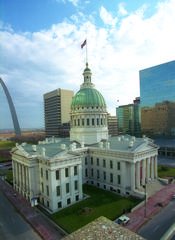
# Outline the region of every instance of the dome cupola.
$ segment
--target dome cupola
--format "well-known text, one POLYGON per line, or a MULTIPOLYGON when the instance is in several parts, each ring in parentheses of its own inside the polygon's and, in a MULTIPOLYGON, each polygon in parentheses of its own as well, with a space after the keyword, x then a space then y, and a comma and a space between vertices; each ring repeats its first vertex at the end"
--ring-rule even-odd
POLYGON ((92 74, 90 68, 88 67, 88 63, 86 63, 86 67, 83 73, 84 78, 84 82, 81 84, 80 89, 73 98, 71 105, 71 123, 70 140, 74 140, 79 142, 83 142, 85 144, 91 144, 96 143, 104 139, 108 139, 107 119, 107 115, 106 104, 104 99, 101 93, 96 89, 95 90, 95 85, 91 82, 91 78, 92 74))

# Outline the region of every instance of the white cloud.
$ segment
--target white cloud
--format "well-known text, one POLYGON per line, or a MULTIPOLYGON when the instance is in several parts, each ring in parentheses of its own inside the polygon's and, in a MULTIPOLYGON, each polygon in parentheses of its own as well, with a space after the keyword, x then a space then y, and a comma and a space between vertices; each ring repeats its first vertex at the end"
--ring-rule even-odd
POLYGON ((100 9, 100 16, 104 23, 108 25, 115 26, 116 22, 117 24, 118 18, 116 17, 117 18, 113 18, 111 14, 102 6, 100 9))
MULTIPOLYGON (((70 2, 75 6, 77 6, 79 2, 79 0, 67 0, 69 2, 70 2)), ((66 0, 56 0, 57 2, 61 2, 66 3, 66 1, 66 0)))
POLYGON ((120 105, 131 103, 135 97, 139 96, 139 70, 169 61, 174 60, 175 44, 174 26, 175 20, 175 1, 168 1, 158 4, 156 13, 149 18, 145 18, 145 11, 148 11, 144 6, 133 13, 128 14, 121 19, 120 24, 116 25, 117 17, 112 17, 102 6, 101 10, 105 12, 104 22, 109 25, 102 27, 97 27, 94 22, 86 19, 84 15, 78 14, 78 21, 84 18, 83 24, 79 24, 66 21, 61 23, 52 25, 50 29, 32 33, 16 33, 7 29, 0 32, 1 59, 1 76, 8 88, 15 103, 17 112, 20 117, 22 126, 27 127, 28 122, 33 122, 33 119, 38 119, 35 123, 39 122, 37 126, 43 126, 43 102, 42 98, 44 93, 59 88, 74 90, 74 93, 78 91, 83 79, 82 73, 85 66, 85 49, 81 50, 80 46, 87 35, 88 37, 88 52, 89 66, 93 72, 92 79, 97 88, 103 94, 110 112, 114 115, 118 98, 120 105))
POLYGON ((124 4, 122 3, 121 3, 118 5, 119 9, 118 14, 124 16, 128 14, 127 10, 124 8, 124 4))

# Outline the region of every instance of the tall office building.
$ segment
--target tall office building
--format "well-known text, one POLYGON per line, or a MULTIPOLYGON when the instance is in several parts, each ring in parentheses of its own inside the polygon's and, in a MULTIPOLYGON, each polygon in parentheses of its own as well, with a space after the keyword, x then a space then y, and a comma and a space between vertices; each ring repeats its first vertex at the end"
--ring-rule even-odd
POLYGON ((119 134, 119 133, 118 117, 117 116, 109 116, 107 117, 108 129, 108 134, 113 137, 116 136, 120 135, 119 134))
POLYGON ((125 133, 137 136, 139 136, 141 131, 141 127, 140 108, 140 99, 138 96, 133 102, 133 104, 123 105, 116 108, 116 115, 118 116, 119 124, 119 132, 121 133, 125 133))
POLYGON ((142 133, 152 136, 160 135, 163 136, 175 136, 175 61, 171 61, 166 63, 149 68, 140 71, 140 87, 141 109, 141 125, 142 133))
POLYGON ((64 90, 59 88, 53 91, 44 94, 44 104, 45 124, 45 133, 46 137, 53 137, 51 136, 59 137, 60 135, 60 130, 64 125, 65 124, 70 122, 70 115, 71 105, 72 99, 74 95, 74 92, 69 90, 64 90))

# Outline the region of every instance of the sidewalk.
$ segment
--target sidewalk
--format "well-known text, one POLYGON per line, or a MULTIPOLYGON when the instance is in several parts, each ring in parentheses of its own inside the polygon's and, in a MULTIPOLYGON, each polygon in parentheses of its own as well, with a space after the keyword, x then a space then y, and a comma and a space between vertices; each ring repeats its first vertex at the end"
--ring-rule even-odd
POLYGON ((6 196, 9 200, 16 208, 20 213, 28 222, 35 230, 41 237, 42 239, 49 240, 57 240, 62 239, 66 235, 49 221, 36 209, 31 207, 29 202, 28 202, 20 196, 18 192, 17 192, 7 183, 1 179, 0 180, 0 188, 1 190, 6 196), (13 195, 16 194, 16 196, 13 195))
POLYGON ((160 211, 161 207, 156 204, 161 202, 162 206, 166 206, 169 202, 173 194, 175 194, 175 183, 174 183, 166 186, 160 190, 150 197, 149 197, 147 202, 146 203, 146 218, 144 217, 145 211, 145 204, 144 204, 137 209, 132 212, 132 213, 126 215, 130 218, 130 222, 127 224, 126 228, 127 228, 132 231, 135 232, 140 228, 153 216, 160 211))

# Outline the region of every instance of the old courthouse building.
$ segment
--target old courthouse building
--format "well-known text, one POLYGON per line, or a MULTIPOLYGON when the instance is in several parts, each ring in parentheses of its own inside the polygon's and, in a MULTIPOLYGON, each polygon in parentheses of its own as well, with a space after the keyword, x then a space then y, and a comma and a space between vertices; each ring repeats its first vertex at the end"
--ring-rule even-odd
POLYGON ((12 152, 14 188, 25 198, 31 201, 32 198, 38 198, 40 204, 50 211, 55 212, 59 210, 83 199, 82 184, 87 183, 123 195, 135 195, 141 197, 143 196, 142 186, 144 185, 146 180, 152 180, 157 178, 157 161, 158 147, 152 143, 154 142, 146 137, 140 138, 132 137, 128 135, 113 137, 108 137, 107 118, 108 115, 105 101, 102 95, 95 87, 91 80, 92 73, 87 64, 83 73, 84 77, 84 81, 79 90, 72 100, 70 117, 71 121, 70 139, 66 138, 51 138, 39 143, 37 146, 24 143, 15 147, 12 152))

